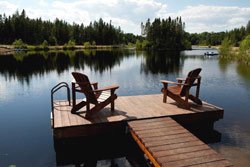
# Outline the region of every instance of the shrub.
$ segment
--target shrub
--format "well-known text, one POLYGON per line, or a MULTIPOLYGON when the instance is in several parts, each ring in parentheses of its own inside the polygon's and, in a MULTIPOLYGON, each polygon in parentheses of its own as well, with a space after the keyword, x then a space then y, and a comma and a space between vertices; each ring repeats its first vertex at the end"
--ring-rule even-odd
POLYGON ((68 47, 73 49, 75 46, 75 40, 69 40, 68 43, 68 47))
POLYGON ((75 47, 75 41, 73 40, 69 40, 68 43, 64 44, 63 49, 67 50, 68 49, 74 49, 75 47))
POLYGON ((21 40, 23 39, 17 39, 19 40, 15 40, 12 44, 13 45, 15 49, 27 49, 27 44, 26 44, 21 40))
POLYGON ((127 46, 128 48, 132 48, 136 46, 135 45, 134 43, 129 42, 127 46))
POLYGON ((142 45, 141 41, 137 39, 136 42, 136 48, 137 50, 141 50, 142 49, 142 45))
POLYGON ((245 55, 249 54, 250 48, 250 35, 248 35, 240 44, 239 50, 240 48, 240 54, 245 55))
POLYGON ((48 47, 48 43, 45 39, 42 44, 42 47, 45 49, 49 48, 48 47))
POLYGON ((220 47, 220 52, 219 50, 220 55, 224 58, 231 59, 232 57, 231 51, 232 49, 232 45, 231 41, 227 38, 225 38, 222 42, 221 46, 220 47))
POLYGON ((149 41, 147 40, 143 40, 142 44, 141 45, 142 49, 149 49, 150 45, 149 41))
POLYGON ((249 35, 240 43, 239 50, 239 54, 238 59, 243 62, 248 63, 250 63, 250 35, 249 35))
POLYGON ((49 43, 52 47, 53 46, 57 45, 57 41, 56 37, 52 36, 50 36, 49 39, 49 43))
POLYGON ((90 48, 91 46, 90 42, 84 42, 84 48, 90 48))

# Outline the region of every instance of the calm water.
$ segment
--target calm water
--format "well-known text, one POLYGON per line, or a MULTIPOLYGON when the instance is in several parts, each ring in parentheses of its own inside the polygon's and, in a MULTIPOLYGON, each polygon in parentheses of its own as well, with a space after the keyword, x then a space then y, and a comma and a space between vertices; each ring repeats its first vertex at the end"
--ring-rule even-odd
MULTIPOLYGON (((214 128, 222 134, 221 141, 210 145, 238 166, 248 166, 250 162, 250 73, 250 66, 233 63, 220 61, 217 56, 213 57, 203 57, 204 50, 182 52, 180 56, 178 53, 154 52, 137 52, 133 50, 118 50, 116 51, 90 51, 47 53, 25 54, 19 53, 14 55, 0 56, 0 166, 6 167, 10 165, 15 165, 19 167, 48 166, 56 166, 56 156, 50 124, 50 89, 59 82, 64 81, 70 83, 72 79, 71 71, 79 71, 88 75, 91 81, 98 81, 101 86, 112 84, 119 84, 120 87, 117 92, 119 96, 128 95, 135 95, 159 93, 162 86, 159 80, 164 79, 173 80, 177 77, 184 76, 191 70, 198 67, 203 69, 201 73, 202 78, 201 97, 204 100, 219 106, 225 109, 224 119, 217 121, 214 128)), ((56 99, 62 99, 66 97, 63 93, 57 93, 56 99)))

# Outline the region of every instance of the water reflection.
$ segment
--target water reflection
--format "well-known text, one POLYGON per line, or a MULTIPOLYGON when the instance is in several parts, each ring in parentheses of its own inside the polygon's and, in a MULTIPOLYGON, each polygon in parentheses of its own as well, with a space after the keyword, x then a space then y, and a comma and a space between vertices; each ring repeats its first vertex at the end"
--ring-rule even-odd
POLYGON ((56 155, 56 162, 57 166, 63 166, 70 165, 90 167, 101 166, 106 166, 103 164, 110 164, 107 166, 122 166, 126 167, 139 166, 147 166, 146 162, 142 153, 140 149, 134 141, 130 135, 122 134, 110 134, 108 135, 101 135, 89 137, 74 138, 68 139, 58 140, 54 140, 54 144, 56 155))
POLYGON ((170 52, 145 52, 142 54, 144 59, 144 60, 141 65, 141 72, 143 72, 146 74, 152 73, 153 74, 163 73, 166 74, 178 72, 183 65, 183 62, 181 58, 180 60, 180 54, 176 52, 172 52, 168 51, 170 52))
POLYGON ((64 72, 66 70, 73 68, 76 70, 83 70, 86 66, 92 71, 97 72, 101 74, 106 71, 111 71, 115 66, 119 66, 125 58, 134 57, 142 57, 140 73, 148 74, 156 74, 161 73, 166 74, 180 71, 179 67, 183 65, 183 61, 179 58, 179 54, 175 52, 137 52, 133 50, 128 50, 124 49, 122 50, 94 50, 72 51, 33 52, 16 52, 15 54, 11 55, 0 56, 0 73, 7 79, 16 78, 22 83, 27 82, 25 83, 29 84, 30 80, 33 75, 37 75, 42 76, 46 73, 53 71, 55 71, 59 74, 64 72))
MULTIPOLYGON (((51 134, 50 119, 50 89, 60 81, 70 82, 72 77, 70 72, 74 70, 83 72, 90 76, 91 80, 101 83, 116 83, 120 85, 118 92, 120 96, 160 93, 162 85, 158 80, 165 79, 173 80, 175 77, 186 76, 187 72, 196 67, 202 67, 202 77, 201 96, 203 100, 221 107, 225 110, 223 119, 216 122, 215 129, 223 134, 214 135, 215 139, 214 142, 221 140, 219 144, 211 144, 215 149, 233 161, 241 161, 242 166, 247 166, 249 162, 250 139, 249 124, 250 112, 249 114, 250 80, 250 69, 247 65, 222 61, 217 59, 219 57, 189 56, 180 56, 174 53, 148 52, 137 52, 133 50, 108 50, 104 51, 88 50, 83 51, 31 52, 26 53, 18 52, 17 54, 5 56, 5 55, 0 56, 0 128, 1 134, 0 151, 0 166, 7 166, 12 163, 18 166, 55 166, 57 160, 57 164, 78 164, 82 165, 85 158, 89 152, 81 153, 86 149, 84 143, 79 145, 80 150, 76 151, 78 145, 70 147, 64 147, 64 142, 55 143, 56 147, 56 155, 53 143, 53 138, 51 134), (16 143, 16 139, 23 142, 21 145, 16 143), (16 120, 10 124, 8 120, 16 120), (28 86, 22 83, 28 83, 28 86)), ((114 157, 125 157, 129 159, 126 153, 128 148, 120 148, 121 152, 114 151, 114 157)), ((118 141, 122 140, 115 137, 109 141, 118 141)), ((109 157, 105 157, 106 153, 104 152, 100 159, 109 157)), ((208 131, 205 131, 205 139, 208 135, 208 131)), ((65 98, 64 94, 57 96, 65 98)), ((113 146, 114 142, 108 145, 113 146)), ((124 146, 126 146, 126 140, 124 146)))
POLYGON ((229 60, 223 59, 219 59, 219 66, 221 71, 225 73, 228 71, 229 71, 230 65, 232 65, 232 64, 236 66, 236 70, 237 74, 239 74, 244 81, 248 84, 250 84, 250 69, 248 64, 240 63, 235 63, 229 60))
POLYGON ((250 84, 250 66, 246 64, 238 64, 236 69, 237 73, 241 76, 243 80, 249 84, 250 84))

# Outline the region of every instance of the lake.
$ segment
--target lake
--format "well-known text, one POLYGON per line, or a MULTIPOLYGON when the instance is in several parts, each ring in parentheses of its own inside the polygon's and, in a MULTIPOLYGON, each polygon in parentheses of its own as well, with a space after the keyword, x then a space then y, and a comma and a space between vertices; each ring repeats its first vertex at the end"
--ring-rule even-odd
MULTIPOLYGON (((173 80, 177 77, 185 77, 190 70, 198 67, 202 68, 201 76, 202 76, 200 97, 203 100, 223 108, 225 111, 223 119, 216 122, 214 129, 221 133, 221 141, 209 145, 230 160, 237 166, 248 166, 250 162, 250 72, 249 66, 220 60, 217 56, 209 57, 205 57, 204 54, 207 50, 201 50, 185 51, 180 53, 174 52, 148 52, 125 49, 123 50, 104 50, 100 51, 96 50, 72 51, 58 52, 33 52, 25 53, 19 52, 13 55, 0 55, 0 62, 0 166, 16 165, 17 167, 50 166, 56 166, 56 156, 50 122, 50 114, 51 110, 50 97, 50 91, 53 86, 60 82, 64 81, 70 83, 72 79, 71 72, 76 71, 82 72, 88 75, 91 81, 99 81, 100 87, 111 84, 117 84, 121 86, 117 91, 118 96, 151 94, 160 93, 162 85, 160 79, 173 80)), ((65 92, 60 92, 56 94, 56 99, 66 99, 65 92)))

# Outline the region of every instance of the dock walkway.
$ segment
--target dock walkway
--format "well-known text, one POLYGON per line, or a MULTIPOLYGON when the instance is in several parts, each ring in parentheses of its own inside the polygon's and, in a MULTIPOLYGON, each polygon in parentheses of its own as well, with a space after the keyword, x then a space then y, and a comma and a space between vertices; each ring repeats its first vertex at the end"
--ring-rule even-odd
POLYGON ((132 136, 139 146, 149 159, 152 164, 156 167, 165 166, 172 167, 195 166, 204 166, 208 167, 219 166, 221 167, 226 166, 233 166, 229 161, 225 159, 215 151, 213 150, 207 145, 201 141, 191 133, 180 125, 175 121, 169 117, 165 118, 158 118, 146 120, 139 120, 127 122, 132 136))

